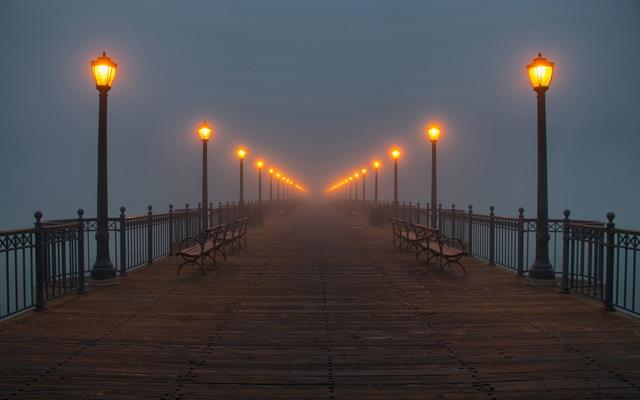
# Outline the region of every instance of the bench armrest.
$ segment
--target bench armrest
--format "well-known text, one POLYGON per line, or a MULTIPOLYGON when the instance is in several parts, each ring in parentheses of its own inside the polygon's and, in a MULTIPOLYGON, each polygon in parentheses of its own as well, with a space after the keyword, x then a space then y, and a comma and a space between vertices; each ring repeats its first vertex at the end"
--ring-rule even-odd
POLYGON ((178 247, 178 252, 180 252, 184 249, 197 245, 203 246, 203 242, 199 239, 195 237, 188 237, 181 240, 178 247))
POLYGON ((464 243, 461 239, 455 238, 447 238, 441 242, 441 246, 446 246, 454 248, 461 250, 465 255, 466 253, 466 249, 464 243))

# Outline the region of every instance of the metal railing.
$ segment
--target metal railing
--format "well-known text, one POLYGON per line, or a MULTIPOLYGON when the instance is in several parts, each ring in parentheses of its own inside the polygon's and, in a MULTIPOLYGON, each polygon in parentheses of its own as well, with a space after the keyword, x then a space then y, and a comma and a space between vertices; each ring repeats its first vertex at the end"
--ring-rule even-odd
MULTIPOLYGON (((69 292, 84 292, 85 280, 95 260, 97 222, 95 218, 84 218, 84 211, 79 209, 77 219, 41 221, 42 213, 35 213, 36 221, 33 228, 7 231, 0 231, 0 319, 32 308, 43 308, 46 301, 69 292)), ((110 257, 120 275, 144 265, 151 265, 155 260, 173 254, 183 239, 196 236, 201 232, 202 216, 201 204, 196 208, 189 208, 188 204, 182 209, 175 209, 170 205, 167 213, 154 213, 150 205, 145 216, 127 216, 125 207, 120 207, 120 216, 108 218, 109 246, 110 257)), ((245 216, 249 217, 252 224, 262 224, 263 216, 271 214, 277 209, 287 206, 288 200, 259 203, 252 201, 246 202, 242 207, 235 203, 219 203, 217 208, 211 202, 206 211, 210 226, 229 222, 245 216)))
MULTIPOLYGON (((569 210, 565 210, 563 219, 549 219, 548 226, 550 260, 556 275, 560 280, 562 293, 572 292, 601 300, 607 309, 620 309, 640 316, 640 274, 638 270, 640 258, 640 231, 615 229, 614 214, 607 214, 608 223, 593 221, 571 220, 569 210)), ((444 210, 440 204, 437 210, 437 228, 446 235, 463 241, 470 256, 485 260, 492 265, 499 265, 522 275, 527 273, 535 258, 536 219, 525 218, 524 209, 520 208, 516 217, 495 216, 494 207, 490 207, 489 214, 476 214, 471 205, 465 210, 456 209, 455 204, 444 210)), ((342 201, 342 207, 356 209, 368 208, 370 212, 377 212, 385 223, 393 216, 415 223, 432 226, 429 216, 431 211, 428 203, 423 209, 417 204, 403 202, 396 205, 390 202, 375 203, 367 202, 342 201)))

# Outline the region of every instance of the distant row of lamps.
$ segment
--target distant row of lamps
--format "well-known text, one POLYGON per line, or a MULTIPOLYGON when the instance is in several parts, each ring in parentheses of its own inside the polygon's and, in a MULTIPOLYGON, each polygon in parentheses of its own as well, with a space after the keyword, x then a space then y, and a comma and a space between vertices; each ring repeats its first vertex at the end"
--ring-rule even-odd
MULTIPOLYGON (((104 51, 102 55, 91 61, 91 68, 96 87, 99 93, 98 159, 96 243, 97 241, 96 259, 91 271, 91 278, 95 280, 107 280, 116 278, 116 270, 110 258, 109 249, 108 215, 107 142, 107 95, 113 84, 119 67, 104 51)), ((208 202, 207 175, 207 144, 214 134, 216 130, 205 121, 196 131, 203 144, 202 169, 202 230, 208 228, 207 207, 208 202)), ((270 180, 269 199, 273 201, 273 179, 275 174, 277 188, 276 199, 280 200, 280 186, 282 183, 282 199, 291 199, 295 190, 306 193, 305 188, 274 168, 269 168, 270 180)), ((240 183, 239 204, 241 208, 244 204, 244 160, 249 152, 244 148, 240 148, 235 151, 240 163, 240 183)), ((264 161, 259 160, 255 163, 258 170, 258 203, 262 205, 262 170, 265 165, 264 161)))
MULTIPOLYGON (((530 269, 529 276, 536 279, 554 279, 555 275, 549 259, 548 208, 546 122, 545 94, 550 86, 553 75, 554 63, 544 57, 539 53, 526 68, 531 85, 537 96, 537 189, 536 247, 535 260, 530 269)), ((436 146, 441 134, 441 129, 434 124, 425 128, 425 133, 428 139, 432 143, 431 210, 430 218, 432 226, 437 226, 437 173, 436 146)), ((398 148, 393 148, 390 153, 394 163, 394 209, 397 210, 398 202, 398 163, 401 153, 398 148)), ((349 184, 349 198, 351 198, 351 183, 358 177, 357 173, 340 180, 329 188, 328 192, 342 189, 343 198, 347 198, 346 193, 349 184)), ((378 202, 377 176, 380 165, 379 161, 375 161, 374 165, 376 173, 375 197, 374 202, 378 202)), ((357 180, 356 182, 356 201, 357 199, 357 180)), ((363 175, 363 189, 365 180, 363 175)), ((363 190, 363 201, 365 198, 363 190)))

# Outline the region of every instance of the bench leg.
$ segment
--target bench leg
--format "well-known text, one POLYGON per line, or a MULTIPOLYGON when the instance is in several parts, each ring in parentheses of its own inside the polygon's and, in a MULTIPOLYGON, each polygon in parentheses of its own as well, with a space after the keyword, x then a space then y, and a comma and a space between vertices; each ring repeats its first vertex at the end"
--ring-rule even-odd
POLYGON ((447 261, 441 268, 441 270, 444 270, 445 267, 451 265, 455 264, 459 265, 462 269, 464 274, 467 275, 466 269, 463 264, 462 265, 458 259, 454 259, 456 260, 447 260, 447 261))

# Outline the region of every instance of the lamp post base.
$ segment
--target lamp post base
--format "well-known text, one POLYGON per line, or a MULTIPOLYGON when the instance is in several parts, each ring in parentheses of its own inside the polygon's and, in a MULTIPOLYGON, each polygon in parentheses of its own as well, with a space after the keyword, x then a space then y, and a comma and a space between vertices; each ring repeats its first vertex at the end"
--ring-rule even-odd
POLYGON ((93 266, 90 273, 91 280, 97 280, 112 279, 116 277, 117 273, 116 269, 113 265, 110 260, 102 261, 98 260, 93 266))
POLYGON ((555 273, 552 267, 548 264, 538 264, 534 263, 531 267, 528 274, 529 278, 534 279, 538 279, 551 280, 555 279, 555 273))

